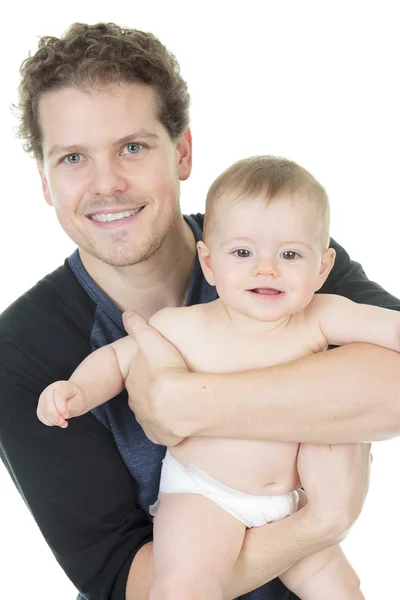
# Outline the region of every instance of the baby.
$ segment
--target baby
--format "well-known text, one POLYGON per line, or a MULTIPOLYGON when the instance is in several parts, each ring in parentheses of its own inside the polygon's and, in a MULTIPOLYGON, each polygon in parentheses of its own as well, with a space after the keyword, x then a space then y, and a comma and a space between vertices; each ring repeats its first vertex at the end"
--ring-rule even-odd
MULTIPOLYGON (((326 350, 328 346, 357 342, 369 342, 400 351, 400 316, 397 312, 354 303, 340 296, 314 294, 322 286, 334 264, 335 252, 329 246, 329 206, 326 192, 313 176, 294 162, 270 156, 259 156, 240 161, 229 168, 212 184, 207 197, 203 242, 198 243, 199 258, 206 280, 217 289, 219 299, 207 304, 161 310, 148 321, 180 350, 190 370, 218 373, 259 368, 296 359, 326 350)), ((300 482, 296 465, 299 444, 195 437, 186 439, 166 452, 162 468, 159 500, 149 509, 154 521, 154 577, 150 595, 151 600, 169 597, 220 599, 242 545, 246 528, 257 527, 293 514, 298 508, 300 482)), ((136 351, 136 344, 129 336, 96 351, 84 360, 67 382, 57 382, 46 388, 39 399, 38 417, 46 425, 68 426, 66 419, 82 414, 81 405, 87 406, 87 411, 121 393, 136 351)), ((356 576, 339 545, 300 561, 280 577, 284 583, 303 600, 359 600, 364 598, 356 576)))

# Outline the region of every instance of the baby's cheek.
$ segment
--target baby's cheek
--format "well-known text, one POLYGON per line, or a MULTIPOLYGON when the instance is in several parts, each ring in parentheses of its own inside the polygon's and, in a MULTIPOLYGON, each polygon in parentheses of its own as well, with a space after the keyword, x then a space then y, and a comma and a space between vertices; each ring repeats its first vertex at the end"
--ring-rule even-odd
POLYGON ((292 282, 297 292, 297 294, 303 297, 309 296, 313 291, 315 287, 316 278, 312 276, 308 270, 303 270, 296 274, 296 278, 292 282))
POLYGON ((223 272, 225 273, 220 273, 219 279, 221 280, 221 284, 227 291, 236 289, 240 284, 242 282, 242 278, 236 273, 233 270, 227 269, 223 272))

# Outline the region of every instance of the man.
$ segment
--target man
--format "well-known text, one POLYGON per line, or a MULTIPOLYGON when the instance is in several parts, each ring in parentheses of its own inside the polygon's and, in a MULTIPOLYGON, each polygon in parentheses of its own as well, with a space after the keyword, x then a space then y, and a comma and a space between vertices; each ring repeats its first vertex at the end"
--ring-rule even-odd
MULTIPOLYGON (((23 64, 20 94, 21 122, 20 132, 37 161, 46 201, 54 206, 62 227, 80 249, 59 269, 45 278, 4 312, 0 321, 0 446, 2 458, 60 564, 86 599, 141 600, 147 598, 152 569, 151 523, 147 506, 156 498, 163 447, 149 442, 128 406, 126 394, 72 422, 66 431, 44 427, 35 417, 38 395, 53 380, 66 379, 88 352, 123 335, 122 311, 133 308, 146 319, 162 307, 210 301, 216 293, 204 280, 195 254, 195 243, 201 236, 202 216, 182 218, 179 208, 179 183, 191 174, 191 138, 188 123, 188 94, 175 61, 152 35, 108 25, 73 25, 62 39, 44 38, 37 53, 23 64)), ((299 453, 299 470, 309 503, 294 516, 248 534, 225 597, 233 598, 265 584, 305 556, 339 542, 360 512, 368 484, 369 444, 330 447, 305 445, 299 453)), ((293 387, 300 381, 305 423, 323 384, 326 401, 315 418, 315 430, 321 432, 321 442, 340 441, 330 429, 328 406, 337 401, 336 380, 342 380, 341 402, 354 407, 353 395, 359 399, 361 415, 365 396, 370 402, 381 400, 388 412, 395 396, 397 356, 382 349, 349 347, 332 352, 329 360, 289 365, 282 381, 274 369, 266 395, 265 382, 252 375, 242 381, 262 406, 268 394, 270 420, 284 437, 308 441, 304 426, 298 435, 293 423, 280 424, 287 416, 278 406, 279 397, 293 397, 293 387), (348 366, 357 362, 358 367, 379 366, 379 380, 369 371, 361 382, 348 366), (376 388, 385 380, 385 392, 376 388)), ((360 268, 335 244, 339 259, 325 290, 372 302, 400 309, 400 303, 367 279, 360 268)), ((214 406, 215 420, 203 425, 194 413, 177 418, 178 431, 167 422, 161 434, 158 415, 149 422, 146 402, 137 404, 137 415, 151 438, 165 443, 180 437, 183 431, 222 435, 225 429, 219 424, 228 396, 214 406)), ((245 596, 251 600, 285 600, 295 597, 276 579, 245 596)), ((153 345, 152 336, 139 333, 143 347, 142 374, 129 384, 137 387, 139 403, 146 396, 140 385, 146 382, 146 344, 153 345)), ((168 376, 155 377, 149 393, 160 387, 160 403, 177 380, 168 376)), ((195 382, 195 396, 213 394, 214 382, 209 390, 178 370, 179 386, 195 382)), ((269 436, 272 425, 263 428, 249 422, 241 434, 269 436)), ((166 349, 162 346, 154 355, 164 369, 166 349)), ((225 435, 235 435, 240 424, 230 424, 225 435)), ((394 432, 384 423, 378 437, 394 432)), ((349 424, 347 442, 358 438, 349 424)), ((233 405, 235 418, 242 418, 233 405)), ((196 413, 192 400, 187 405, 196 413)))

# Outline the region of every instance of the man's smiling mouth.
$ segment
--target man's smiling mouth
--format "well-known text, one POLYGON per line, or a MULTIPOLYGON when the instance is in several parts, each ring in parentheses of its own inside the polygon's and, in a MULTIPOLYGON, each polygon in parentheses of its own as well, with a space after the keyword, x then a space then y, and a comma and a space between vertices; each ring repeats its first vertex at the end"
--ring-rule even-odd
POLYGON ((111 222, 128 218, 141 211, 144 207, 143 206, 138 208, 121 212, 105 213, 96 213, 87 215, 89 219, 100 222, 111 222))

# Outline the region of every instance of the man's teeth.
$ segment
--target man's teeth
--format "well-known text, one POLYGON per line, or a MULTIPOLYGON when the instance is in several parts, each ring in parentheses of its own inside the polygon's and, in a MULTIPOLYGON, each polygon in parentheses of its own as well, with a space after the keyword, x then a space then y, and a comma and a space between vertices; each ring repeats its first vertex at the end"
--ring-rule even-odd
POLYGON ((119 220, 130 217, 141 210, 142 206, 137 209, 118 213, 99 213, 91 215, 91 218, 96 221, 105 222, 109 222, 119 220))

